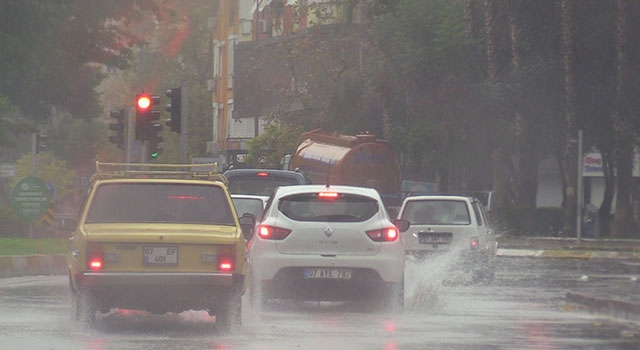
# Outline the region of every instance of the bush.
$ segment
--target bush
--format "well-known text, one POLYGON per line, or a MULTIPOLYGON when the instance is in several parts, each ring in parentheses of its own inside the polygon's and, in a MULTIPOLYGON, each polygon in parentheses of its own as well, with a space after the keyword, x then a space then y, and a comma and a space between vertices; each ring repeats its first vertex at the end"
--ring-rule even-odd
POLYGON ((558 236, 562 229, 563 225, 563 218, 564 212, 562 208, 549 208, 514 207, 506 209, 502 214, 501 218, 503 233, 518 236, 558 236))
POLYGON ((24 237, 28 229, 28 223, 16 215, 12 208, 8 206, 0 206, 0 236, 7 237, 24 237))

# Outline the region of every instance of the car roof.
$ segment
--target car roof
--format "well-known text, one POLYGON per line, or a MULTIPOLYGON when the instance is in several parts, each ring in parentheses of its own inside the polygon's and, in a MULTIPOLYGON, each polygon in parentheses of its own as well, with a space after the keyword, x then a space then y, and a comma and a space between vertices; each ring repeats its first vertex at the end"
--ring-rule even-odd
POLYGON ((375 189, 363 187, 343 185, 333 185, 329 186, 316 184, 317 185, 307 185, 285 186, 280 187, 276 189, 275 196, 280 197, 302 193, 308 193, 328 191, 333 191, 342 193, 363 195, 373 197, 381 201, 379 194, 375 189))

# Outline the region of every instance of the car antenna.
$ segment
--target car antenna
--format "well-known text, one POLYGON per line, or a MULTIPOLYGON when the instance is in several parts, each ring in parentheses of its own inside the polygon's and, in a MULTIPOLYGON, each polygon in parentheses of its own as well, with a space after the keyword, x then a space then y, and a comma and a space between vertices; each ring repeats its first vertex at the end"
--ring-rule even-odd
POLYGON ((333 164, 329 163, 328 166, 326 180, 326 189, 329 189, 330 183, 329 185, 330 173, 331 165, 333 164))

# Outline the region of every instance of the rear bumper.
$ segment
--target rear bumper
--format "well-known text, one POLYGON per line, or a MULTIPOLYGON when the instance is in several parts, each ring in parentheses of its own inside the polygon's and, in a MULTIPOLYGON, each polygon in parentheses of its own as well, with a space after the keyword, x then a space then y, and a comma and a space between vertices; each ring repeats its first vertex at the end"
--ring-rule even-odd
POLYGON ((86 272, 76 275, 77 291, 87 294, 98 309, 105 312, 113 308, 137 309, 159 314, 170 312, 179 312, 191 309, 196 310, 210 310, 215 307, 227 303, 231 295, 244 292, 245 275, 225 273, 150 273, 86 272))
POLYGON ((229 287, 233 285, 234 275, 230 273, 133 273, 111 272, 85 272, 79 275, 80 288, 123 286, 195 286, 201 285, 210 286, 225 286, 229 287))

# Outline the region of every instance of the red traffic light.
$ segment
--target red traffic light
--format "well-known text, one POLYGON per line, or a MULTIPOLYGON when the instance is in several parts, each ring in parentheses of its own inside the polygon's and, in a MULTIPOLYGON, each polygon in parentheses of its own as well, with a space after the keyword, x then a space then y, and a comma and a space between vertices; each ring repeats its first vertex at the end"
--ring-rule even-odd
POLYGON ((138 110, 144 111, 150 108, 150 107, 152 103, 151 96, 147 95, 139 95, 137 98, 136 105, 138 110))

